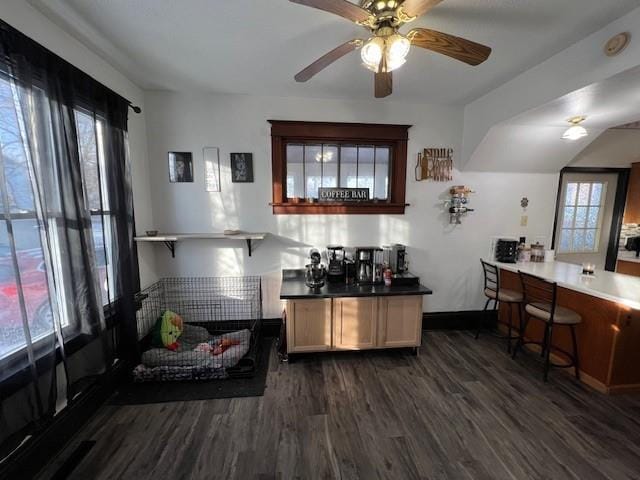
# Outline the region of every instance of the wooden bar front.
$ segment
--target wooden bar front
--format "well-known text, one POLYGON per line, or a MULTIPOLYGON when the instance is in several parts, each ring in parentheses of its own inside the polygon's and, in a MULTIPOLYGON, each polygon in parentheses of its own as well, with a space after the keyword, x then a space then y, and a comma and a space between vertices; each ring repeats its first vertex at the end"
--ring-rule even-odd
MULTIPOLYGON (((581 315, 582 323, 576 328, 580 361, 581 378, 583 382, 604 393, 618 393, 640 391, 640 312, 618 303, 606 300, 565 288, 559 287, 557 300, 559 305, 572 309, 581 315)), ((569 327, 558 326, 553 332, 553 345, 571 353, 572 349, 569 327)), ((501 269, 500 274, 501 288, 522 291, 521 283, 517 273, 501 269)), ((531 318, 525 336, 528 340, 542 341, 544 322, 531 318)), ((508 321, 508 305, 500 305, 499 320, 501 324, 506 325, 508 321)), ((514 325, 518 325, 518 317, 514 306, 514 325)), ((559 354, 554 361, 561 361, 563 355, 559 354)))

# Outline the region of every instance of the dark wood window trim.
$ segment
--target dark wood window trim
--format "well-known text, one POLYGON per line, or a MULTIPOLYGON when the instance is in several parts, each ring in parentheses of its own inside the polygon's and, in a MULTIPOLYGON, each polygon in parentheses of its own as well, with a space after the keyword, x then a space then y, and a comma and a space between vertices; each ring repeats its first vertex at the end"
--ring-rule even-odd
POLYGON ((397 125, 292 121, 268 120, 271 124, 273 195, 272 205, 274 214, 404 214, 406 205, 405 201, 408 131, 411 125, 397 125), (286 186, 286 144, 295 142, 342 143, 365 143, 390 145, 392 149, 391 168, 389 186, 389 199, 385 201, 380 200, 363 203, 317 203, 293 203, 287 201, 286 186))

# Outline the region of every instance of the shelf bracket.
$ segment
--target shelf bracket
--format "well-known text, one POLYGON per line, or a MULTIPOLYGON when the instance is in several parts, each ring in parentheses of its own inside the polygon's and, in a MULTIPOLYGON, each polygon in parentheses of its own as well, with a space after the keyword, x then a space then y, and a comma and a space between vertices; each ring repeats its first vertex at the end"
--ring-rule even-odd
POLYGON ((164 245, 170 250, 172 258, 175 258, 175 241, 164 241, 164 245))
POLYGON ((246 239, 247 246, 248 250, 248 256, 251 257, 252 255, 252 240, 250 239, 246 239))

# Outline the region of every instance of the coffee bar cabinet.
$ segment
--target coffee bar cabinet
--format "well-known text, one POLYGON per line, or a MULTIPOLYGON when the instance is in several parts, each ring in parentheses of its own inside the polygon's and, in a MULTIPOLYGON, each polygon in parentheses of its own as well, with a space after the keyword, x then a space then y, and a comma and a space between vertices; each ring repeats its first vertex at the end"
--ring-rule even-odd
POLYGON ((287 303, 287 319, 286 328, 289 351, 298 353, 327 351, 332 349, 332 299, 309 299, 307 300, 294 300, 287 303))
POLYGON ((296 270, 284 270, 283 281, 280 298, 285 301, 286 342, 288 354, 330 351, 359 350, 412 347, 417 348, 421 343, 422 317, 422 296, 433 293, 429 289, 421 285, 396 286, 328 284, 318 289, 309 289, 304 282, 303 272, 296 270))

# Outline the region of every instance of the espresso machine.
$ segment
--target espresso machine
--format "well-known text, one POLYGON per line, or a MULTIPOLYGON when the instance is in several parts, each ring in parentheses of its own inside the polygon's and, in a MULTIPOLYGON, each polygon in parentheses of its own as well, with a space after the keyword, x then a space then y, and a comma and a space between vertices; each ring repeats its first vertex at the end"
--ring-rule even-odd
POLYGON ((356 253, 355 257, 356 263, 356 283, 361 284, 370 284, 382 282, 382 249, 375 247, 356 247, 356 253))
POLYGON ((305 282, 308 287, 314 289, 322 287, 325 283, 326 271, 325 266, 321 262, 321 257, 320 252, 316 249, 310 249, 310 263, 306 265, 305 282))
POLYGON ((343 283, 345 280, 345 251, 342 246, 330 245, 327 248, 327 259, 328 263, 327 274, 327 280, 331 283, 343 283))

